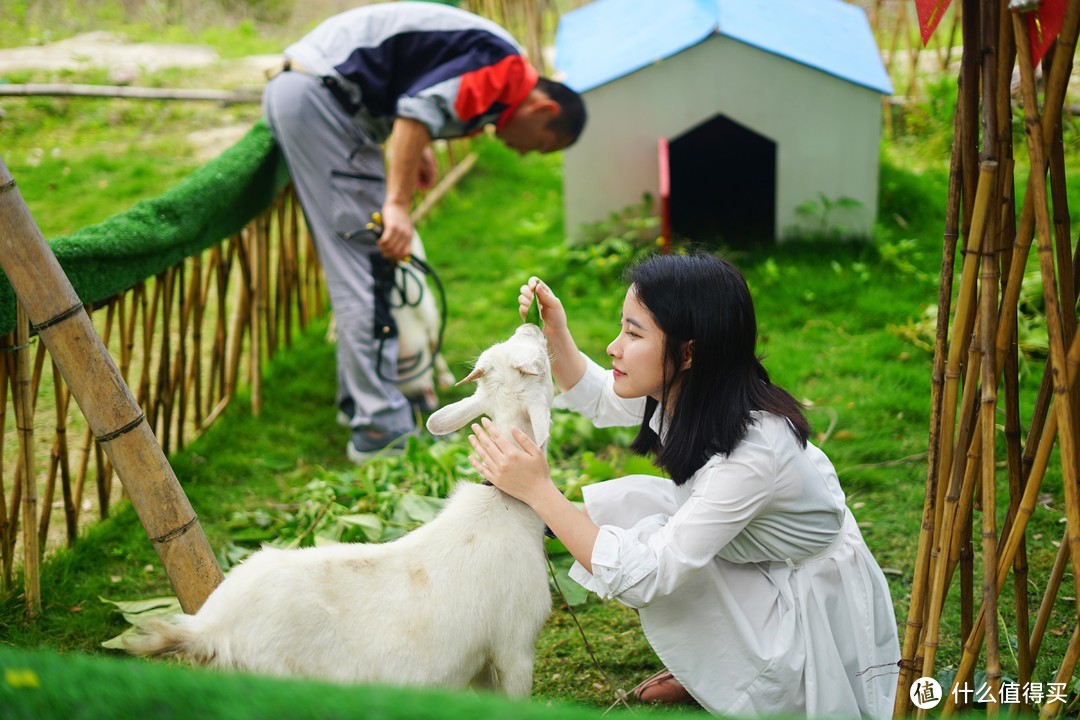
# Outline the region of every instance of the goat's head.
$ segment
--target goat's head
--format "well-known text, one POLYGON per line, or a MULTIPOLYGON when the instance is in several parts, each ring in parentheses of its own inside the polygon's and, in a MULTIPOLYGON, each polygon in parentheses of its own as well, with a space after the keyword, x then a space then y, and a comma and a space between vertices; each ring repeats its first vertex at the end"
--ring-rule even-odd
POLYGON ((550 412, 553 390, 546 340, 538 326, 523 323, 509 340, 490 347, 479 356, 472 372, 457 384, 476 382, 477 386, 473 395, 439 409, 428 418, 427 429, 435 435, 444 435, 459 429, 482 415, 487 415, 506 436, 510 437, 510 427, 517 426, 530 435, 537 445, 545 449, 550 433, 550 412))

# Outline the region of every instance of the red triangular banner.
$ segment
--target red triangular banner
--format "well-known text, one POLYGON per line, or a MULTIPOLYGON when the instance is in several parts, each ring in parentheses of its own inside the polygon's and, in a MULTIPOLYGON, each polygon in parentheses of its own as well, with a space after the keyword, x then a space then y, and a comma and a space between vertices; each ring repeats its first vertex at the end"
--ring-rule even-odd
POLYGON ((1066 6, 1066 0, 1042 0, 1037 9, 1024 14, 1027 23, 1032 55, 1033 65, 1037 65, 1062 30, 1066 6))
POLYGON ((951 0, 915 0, 921 35, 924 47, 935 30, 949 5, 951 0))

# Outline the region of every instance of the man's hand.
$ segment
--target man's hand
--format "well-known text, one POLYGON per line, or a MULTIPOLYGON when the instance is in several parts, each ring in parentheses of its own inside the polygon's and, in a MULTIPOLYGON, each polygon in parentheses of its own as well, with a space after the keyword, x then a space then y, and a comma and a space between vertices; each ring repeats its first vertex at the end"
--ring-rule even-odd
POLYGON ((387 201, 382 208, 383 231, 377 245, 380 252, 388 261, 397 262, 404 258, 409 252, 413 235, 413 224, 411 220, 409 206, 387 201))
POLYGON ((406 118, 397 118, 394 123, 388 146, 387 190, 386 199, 382 207, 383 233, 378 245, 381 254, 390 261, 400 261, 409 251, 413 234, 413 225, 410 218, 410 205, 418 182, 426 179, 433 180, 434 156, 429 146, 431 138, 426 126, 417 121, 406 118))

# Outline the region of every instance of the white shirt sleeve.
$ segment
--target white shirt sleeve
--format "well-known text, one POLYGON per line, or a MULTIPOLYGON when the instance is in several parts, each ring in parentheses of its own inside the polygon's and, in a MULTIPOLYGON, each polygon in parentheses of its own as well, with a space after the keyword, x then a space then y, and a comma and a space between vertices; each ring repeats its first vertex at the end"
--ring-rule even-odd
POLYGON ((592 421, 597 427, 624 426, 639 425, 644 417, 646 398, 624 399, 616 395, 613 389, 614 378, 611 370, 605 370, 598 364, 582 353, 586 363, 586 369, 582 378, 571 388, 555 397, 554 408, 574 410, 592 421))
POLYGON ((606 598, 614 598, 633 608, 647 607, 654 599, 673 593, 692 571, 711 563, 720 551, 767 507, 773 496, 775 473, 773 455, 767 448, 744 442, 729 457, 713 460, 694 480, 695 486, 688 500, 670 517, 652 516, 644 518, 631 528, 623 529, 607 525, 601 526, 591 559, 593 571, 591 575, 577 564, 570 576, 588 589, 606 598))

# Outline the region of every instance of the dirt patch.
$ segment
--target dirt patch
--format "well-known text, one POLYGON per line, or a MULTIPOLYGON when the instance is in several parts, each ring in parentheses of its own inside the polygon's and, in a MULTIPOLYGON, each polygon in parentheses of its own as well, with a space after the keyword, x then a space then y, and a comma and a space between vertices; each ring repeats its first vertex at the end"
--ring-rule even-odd
MULTIPOLYGON (((105 69, 109 83, 124 85, 135 83, 141 75, 171 68, 197 69, 213 68, 213 87, 207 89, 260 90, 265 83, 267 70, 280 65, 282 56, 278 54, 251 56, 234 60, 224 60, 211 48, 196 45, 128 42, 122 35, 102 31, 81 34, 58 42, 37 46, 0 49, 0 82, 4 75, 16 71, 39 70, 54 72, 105 69)), ((196 158, 205 163, 239 140, 250 128, 250 122, 202 129, 189 134, 187 139, 196 150, 196 158)))
POLYGON ((79 35, 60 41, 43 45, 4 49, 0 49, 0 74, 19 70, 40 69, 57 71, 88 69, 97 67, 127 73, 150 72, 173 67, 197 67, 213 64, 221 59, 211 48, 191 45, 128 43, 122 36, 107 32, 92 32, 79 35))

